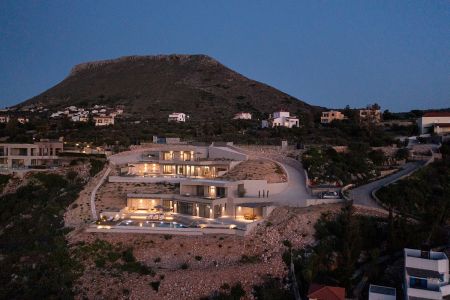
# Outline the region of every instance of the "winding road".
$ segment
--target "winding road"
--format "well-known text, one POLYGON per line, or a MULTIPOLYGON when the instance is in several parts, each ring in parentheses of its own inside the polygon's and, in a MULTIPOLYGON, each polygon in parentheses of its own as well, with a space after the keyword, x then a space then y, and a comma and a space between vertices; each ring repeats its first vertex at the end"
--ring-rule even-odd
POLYGON ((372 192, 384 186, 392 183, 406 176, 408 176, 423 166, 427 162, 423 161, 418 161, 414 162, 410 162, 403 165, 402 170, 401 170, 391 175, 367 184, 358 187, 354 189, 350 190, 350 198, 354 204, 374 208, 383 209, 372 197, 372 192))

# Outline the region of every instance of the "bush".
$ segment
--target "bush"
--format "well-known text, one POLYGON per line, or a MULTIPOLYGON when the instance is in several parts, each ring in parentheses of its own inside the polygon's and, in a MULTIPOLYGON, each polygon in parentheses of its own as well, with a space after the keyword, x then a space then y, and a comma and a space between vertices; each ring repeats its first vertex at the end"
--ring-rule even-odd
POLYGON ((101 160, 94 159, 90 159, 90 163, 91 167, 89 172, 91 177, 93 177, 99 173, 104 167, 105 163, 105 161, 101 160))
POLYGON ((158 292, 160 284, 160 281, 153 281, 155 282, 150 282, 150 285, 153 289, 154 290, 157 292, 158 292))
POLYGON ((195 260, 200 261, 202 260, 202 256, 195 256, 195 258, 194 256, 195 260))
POLYGON ((251 263, 256 263, 260 261, 259 257, 257 255, 251 256, 246 255, 242 255, 239 261, 239 262, 244 264, 251 263))
POLYGON ((181 269, 185 270, 189 268, 189 265, 186 263, 182 263, 180 266, 181 269))

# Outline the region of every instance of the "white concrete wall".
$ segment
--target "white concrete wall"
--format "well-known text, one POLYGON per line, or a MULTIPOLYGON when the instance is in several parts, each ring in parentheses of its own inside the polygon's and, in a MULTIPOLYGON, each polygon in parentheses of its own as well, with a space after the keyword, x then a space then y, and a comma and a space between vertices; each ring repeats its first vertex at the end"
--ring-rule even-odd
POLYGON ((238 161, 243 161, 248 159, 248 156, 246 155, 226 147, 216 147, 210 146, 208 150, 209 150, 209 158, 214 159, 228 159, 238 161))

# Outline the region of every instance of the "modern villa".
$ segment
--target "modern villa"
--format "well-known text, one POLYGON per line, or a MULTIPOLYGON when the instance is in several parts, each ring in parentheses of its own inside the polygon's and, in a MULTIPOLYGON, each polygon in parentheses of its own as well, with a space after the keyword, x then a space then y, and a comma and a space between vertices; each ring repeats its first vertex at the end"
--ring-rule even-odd
POLYGON ((42 140, 31 144, 12 144, 4 143, 0 144, 0 168, 15 169, 38 168, 54 166, 58 164, 58 154, 63 151, 63 142, 59 141, 42 140))
POLYGON ((198 178, 215 178, 222 175, 235 165, 242 161, 246 160, 247 156, 238 152, 226 148, 185 145, 160 145, 159 147, 142 151, 138 153, 128 162, 120 166, 120 176, 159 177, 175 177, 198 178))
POLYGON ((288 128, 299 127, 299 118, 295 116, 290 116, 290 112, 284 111, 280 111, 274 112, 273 115, 274 116, 270 115, 268 120, 262 120, 261 125, 262 128, 273 127, 286 127, 288 128))
POLYGON ((228 181, 218 178, 243 161, 248 160, 247 156, 228 147, 183 145, 157 145, 147 149, 141 149, 125 154, 113 155, 110 159, 121 171, 119 176, 109 176, 109 182, 162 182, 174 179, 180 184, 179 192, 171 194, 131 193, 127 194, 126 207, 117 211, 102 212, 102 216, 112 216, 116 219, 136 219, 149 220, 165 212, 169 215, 183 216, 194 219, 203 218, 211 220, 218 219, 238 220, 244 222, 250 222, 266 217, 274 207, 270 197, 279 193, 287 187, 287 182, 277 183, 270 183, 266 180, 244 180, 228 181))

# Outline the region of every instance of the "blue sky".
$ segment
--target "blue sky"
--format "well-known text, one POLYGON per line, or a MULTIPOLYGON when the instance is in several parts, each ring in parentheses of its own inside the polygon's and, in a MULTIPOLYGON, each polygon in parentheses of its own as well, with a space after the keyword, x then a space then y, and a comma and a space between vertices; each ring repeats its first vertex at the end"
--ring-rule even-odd
POLYGON ((392 111, 404 111, 412 109, 450 107, 450 2, 437 0, 409 1, 368 1, 323 1, 319 0, 303 1, 218 1, 172 1, 168 0, 154 1, 38 1, 0 0, 0 106, 12 105, 42 92, 62 80, 69 72, 72 66, 81 62, 139 54, 207 54, 247 77, 266 83, 309 103, 329 107, 362 106, 375 102, 392 111))

